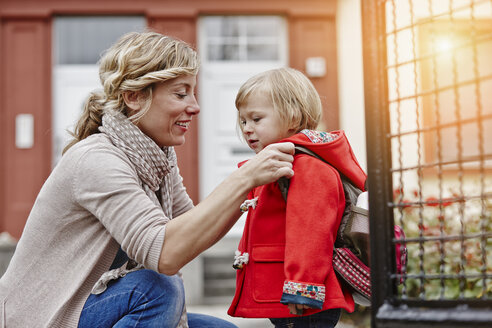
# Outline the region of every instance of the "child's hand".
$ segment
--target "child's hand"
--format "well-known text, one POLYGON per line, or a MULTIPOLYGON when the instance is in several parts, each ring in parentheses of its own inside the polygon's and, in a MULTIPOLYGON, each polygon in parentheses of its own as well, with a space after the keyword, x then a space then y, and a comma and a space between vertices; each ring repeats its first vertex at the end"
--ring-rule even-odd
POLYGON ((289 303, 288 306, 289 310, 291 314, 302 315, 304 311, 304 309, 307 309, 312 308, 306 305, 301 304, 297 304, 289 303))

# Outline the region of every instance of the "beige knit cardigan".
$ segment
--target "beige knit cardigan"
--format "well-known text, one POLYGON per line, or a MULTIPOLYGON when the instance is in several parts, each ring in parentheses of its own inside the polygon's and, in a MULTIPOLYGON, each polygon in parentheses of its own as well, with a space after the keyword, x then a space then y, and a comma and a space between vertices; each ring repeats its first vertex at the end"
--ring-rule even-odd
MULTIPOLYGON (((62 158, 42 187, 30 214, 23 233, 7 271, 0 280, 0 327, 77 327, 80 313, 93 285, 111 265, 120 244, 129 256, 149 269, 157 270, 165 233, 165 219, 163 211, 145 193, 134 166, 123 152, 116 148, 104 134, 95 134, 74 145, 62 158)), ((194 206, 184 187, 177 166, 172 171, 173 217, 178 216, 194 206)))

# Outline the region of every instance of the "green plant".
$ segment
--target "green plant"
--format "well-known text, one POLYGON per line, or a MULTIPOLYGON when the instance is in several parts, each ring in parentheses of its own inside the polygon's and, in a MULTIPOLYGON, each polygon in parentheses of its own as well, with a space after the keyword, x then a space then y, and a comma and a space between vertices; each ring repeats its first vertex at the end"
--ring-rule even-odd
POLYGON ((490 223, 492 205, 488 199, 471 200, 455 195, 447 198, 427 197, 423 199, 418 192, 410 193, 411 198, 405 197, 401 189, 396 189, 394 195, 396 205, 394 213, 395 223, 403 227, 407 238, 408 260, 405 270, 406 275, 403 284, 398 287, 399 295, 403 298, 416 298, 429 300, 438 299, 481 298, 490 299, 492 295, 492 281, 484 276, 492 272, 492 244, 490 223))
POLYGON ((366 307, 356 304, 355 308, 353 313, 347 313, 346 311, 342 311, 342 316, 341 314, 340 322, 344 323, 351 326, 359 328, 371 328, 371 307, 366 307))

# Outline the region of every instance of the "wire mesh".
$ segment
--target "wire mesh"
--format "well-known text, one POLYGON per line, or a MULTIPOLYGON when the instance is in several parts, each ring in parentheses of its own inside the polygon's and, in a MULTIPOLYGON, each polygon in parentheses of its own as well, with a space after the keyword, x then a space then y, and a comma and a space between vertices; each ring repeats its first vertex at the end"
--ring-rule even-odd
MULTIPOLYGON (((492 230, 491 226, 492 194, 491 174, 492 168, 492 0, 382 0, 386 15, 386 29, 388 102, 390 126, 389 140, 392 156, 391 171, 394 191, 393 200, 389 205, 393 208, 395 223, 403 228, 406 237, 400 247, 408 248, 408 260, 401 275, 393 272, 391 276, 397 288, 397 298, 404 300, 490 300, 492 295, 492 230)), ((402 240, 392 239, 395 244, 402 240)))

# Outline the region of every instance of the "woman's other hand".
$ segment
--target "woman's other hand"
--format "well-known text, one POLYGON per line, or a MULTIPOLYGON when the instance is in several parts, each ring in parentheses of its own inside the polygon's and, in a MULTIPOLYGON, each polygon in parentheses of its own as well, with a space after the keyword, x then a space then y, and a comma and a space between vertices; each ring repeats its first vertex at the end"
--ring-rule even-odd
POLYGON ((295 151, 293 142, 284 142, 282 143, 275 143, 267 146, 242 166, 239 170, 246 176, 251 178, 252 187, 263 185, 275 181, 284 176, 290 178, 294 175, 294 171, 292 169, 293 156, 295 151))

